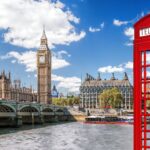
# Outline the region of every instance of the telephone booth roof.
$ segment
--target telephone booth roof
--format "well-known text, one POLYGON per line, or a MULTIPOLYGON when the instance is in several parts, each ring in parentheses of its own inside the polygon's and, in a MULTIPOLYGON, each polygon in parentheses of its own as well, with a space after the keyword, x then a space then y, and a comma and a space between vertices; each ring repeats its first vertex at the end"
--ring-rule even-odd
POLYGON ((139 21, 134 24, 134 42, 135 50, 137 51, 146 50, 150 50, 150 14, 147 15, 139 20, 139 21))
POLYGON ((137 27, 142 25, 140 24, 144 24, 147 23, 145 24, 149 23, 150 24, 149 20, 150 22, 150 14, 149 14, 143 17, 133 25, 135 26, 133 27, 137 28, 137 27))

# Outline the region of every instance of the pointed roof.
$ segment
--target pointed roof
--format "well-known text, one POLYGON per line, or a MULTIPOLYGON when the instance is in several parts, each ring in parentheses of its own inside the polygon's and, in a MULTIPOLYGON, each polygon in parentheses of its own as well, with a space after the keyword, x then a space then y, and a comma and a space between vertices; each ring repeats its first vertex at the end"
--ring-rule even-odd
POLYGON ((122 80, 120 80, 115 78, 114 74, 113 72, 111 79, 105 80, 107 79, 101 80, 103 79, 99 80, 98 79, 94 80, 89 80, 89 74, 87 74, 87 76, 84 81, 81 85, 81 87, 87 87, 85 86, 90 87, 103 87, 101 88, 106 87, 112 87, 116 86, 118 87, 127 86, 132 87, 132 85, 129 80, 128 78, 127 80, 128 75, 127 77, 127 73, 125 73, 125 78, 126 76, 125 80, 120 79, 122 80))
POLYGON ((53 85, 53 89, 51 90, 56 91, 57 91, 56 87, 57 86, 53 85))
POLYGON ((46 38, 45 28, 43 28, 43 31, 41 39, 40 46, 39 50, 49 50, 48 45, 47 36, 46 38))
POLYGON ((47 39, 45 31, 45 28, 43 28, 43 33, 41 39, 47 39))
POLYGON ((86 81, 89 80, 89 75, 90 74, 86 73, 86 78, 85 79, 86 81))
POLYGON ((11 78, 11 72, 9 70, 8 77, 10 80, 11 78))
POLYGON ((124 72, 124 76, 123 80, 128 80, 128 76, 126 72, 124 72))
POLYGON ((111 80, 115 80, 115 77, 113 72, 112 75, 111 80))

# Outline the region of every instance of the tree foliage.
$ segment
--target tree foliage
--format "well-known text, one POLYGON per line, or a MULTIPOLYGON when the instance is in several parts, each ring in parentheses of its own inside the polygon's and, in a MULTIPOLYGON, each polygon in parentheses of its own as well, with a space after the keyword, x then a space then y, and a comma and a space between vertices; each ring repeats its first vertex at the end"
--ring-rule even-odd
POLYGON ((105 89, 99 96, 99 103, 100 103, 102 108, 110 108, 108 107, 115 108, 120 107, 121 103, 123 99, 121 94, 118 88, 113 88, 109 89, 105 89))
POLYGON ((55 105, 64 106, 68 106, 79 105, 80 101, 79 97, 71 97, 63 98, 59 97, 61 98, 52 98, 52 104, 55 105))

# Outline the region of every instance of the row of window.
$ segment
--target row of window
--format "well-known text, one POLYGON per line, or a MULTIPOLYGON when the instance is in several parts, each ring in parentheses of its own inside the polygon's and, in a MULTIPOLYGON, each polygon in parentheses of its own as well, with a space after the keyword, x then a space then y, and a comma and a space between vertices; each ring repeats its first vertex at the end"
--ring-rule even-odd
MULTIPOLYGON (((80 93, 92 92, 95 93, 102 93, 104 89, 97 89, 87 88, 83 88, 85 89, 80 89, 80 93)), ((132 94, 133 90, 131 89, 119 89, 120 91, 125 92, 131 92, 132 94)), ((105 87, 105 89, 106 89, 106 88, 105 87)))

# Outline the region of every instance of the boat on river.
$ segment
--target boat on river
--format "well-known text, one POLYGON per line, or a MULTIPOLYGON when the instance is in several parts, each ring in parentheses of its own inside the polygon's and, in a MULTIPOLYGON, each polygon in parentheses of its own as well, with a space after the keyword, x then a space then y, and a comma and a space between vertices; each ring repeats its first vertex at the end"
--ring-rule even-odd
POLYGON ((114 116, 89 116, 84 119, 86 120, 85 123, 89 123, 94 124, 92 123, 97 124, 133 124, 133 116, 116 116, 112 115, 114 116))

